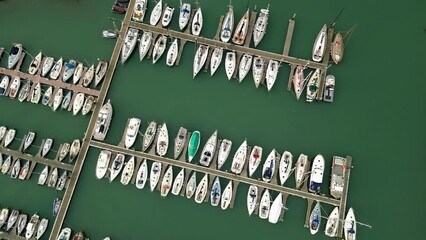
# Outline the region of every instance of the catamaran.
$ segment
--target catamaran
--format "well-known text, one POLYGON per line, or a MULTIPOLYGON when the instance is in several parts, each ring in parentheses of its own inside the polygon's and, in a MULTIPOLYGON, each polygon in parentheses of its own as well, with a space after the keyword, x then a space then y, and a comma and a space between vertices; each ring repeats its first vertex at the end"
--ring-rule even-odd
POLYGON ((318 34, 316 39, 314 43, 312 54, 312 59, 316 62, 321 62, 323 58, 325 50, 325 46, 327 42, 327 27, 325 23, 322 28, 318 34))
POLYGON ((209 166, 213 157, 215 154, 217 142, 217 132, 216 130, 208 140, 203 149, 201 153, 200 164, 204 166, 209 166))
POLYGON ((247 140, 244 140, 244 141, 237 150, 234 156, 231 168, 231 172, 235 173, 236 174, 240 174, 244 166, 246 160, 247 148, 247 140))
POLYGON ((196 76, 204 65, 206 61, 208 53, 209 47, 210 46, 200 45, 199 46, 195 55, 193 65, 193 79, 196 76))
POLYGON ((134 142, 135 142, 138 135, 141 122, 142 121, 138 118, 130 118, 128 122, 128 126, 126 128, 126 132, 125 141, 124 145, 127 149, 133 146, 134 142))
POLYGON ((121 52, 121 63, 124 64, 131 54, 135 48, 138 37, 139 30, 134 28, 129 28, 125 37, 121 52))
POLYGON ((236 64, 236 53, 232 51, 231 52, 227 52, 225 60, 225 66, 226 74, 229 81, 231 79, 233 74, 235 70, 236 64))
POLYGON ((242 45, 244 42, 247 35, 249 22, 249 10, 248 8, 246 12, 243 16, 239 22, 235 30, 232 41, 236 44, 238 45, 242 45))
POLYGON ((266 9, 261 9, 258 18, 257 18, 253 32, 253 38, 254 46, 257 47, 257 46, 263 38, 266 32, 266 28, 268 23, 269 11, 269 3, 268 6, 266 9))
POLYGON ((223 21, 222 28, 220 36, 221 41, 227 43, 230 39, 231 38, 234 24, 234 17, 233 8, 231 4, 231 2, 228 6, 228 11, 223 21))
POLYGON ((263 151, 262 147, 256 146, 254 146, 251 152, 249 159, 249 177, 251 177, 254 173, 258 167, 261 161, 262 155, 262 151, 263 151))
POLYGON ((156 151, 159 156, 163 156, 167 153, 169 141, 168 131, 166 123, 163 123, 159 133, 158 138, 156 145, 156 151))
POLYGON ((238 74, 239 74, 238 77, 239 82, 242 82, 247 75, 252 65, 253 56, 249 54, 244 54, 242 57, 240 62, 238 74))
POLYGON ((152 32, 148 32, 146 30, 142 35, 140 39, 139 48, 139 53, 140 61, 142 61, 145 57, 148 52, 149 49, 152 43, 152 40, 153 36, 152 32))
POLYGON ((190 19, 191 11, 191 5, 188 3, 182 3, 182 1, 180 1, 180 9, 179 20, 179 24, 180 30, 183 30, 187 25, 190 19))
POLYGON ((214 48, 211 58, 210 67, 211 76, 213 76, 216 71, 221 63, 222 61, 223 52, 223 48, 219 47, 215 47, 217 48, 214 48))

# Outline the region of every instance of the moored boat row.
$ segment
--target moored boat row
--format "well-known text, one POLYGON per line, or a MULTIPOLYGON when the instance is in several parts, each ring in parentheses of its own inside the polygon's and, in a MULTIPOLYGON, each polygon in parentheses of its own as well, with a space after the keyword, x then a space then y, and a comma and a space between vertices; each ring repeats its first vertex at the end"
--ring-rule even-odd
POLYGON ((3 227, 7 233, 13 229, 16 229, 16 235, 19 236, 23 235, 27 239, 40 239, 44 234, 48 226, 49 220, 46 218, 42 218, 36 213, 30 217, 26 214, 20 211, 15 209, 11 210, 8 208, 4 208, 0 210, 0 228, 3 227))

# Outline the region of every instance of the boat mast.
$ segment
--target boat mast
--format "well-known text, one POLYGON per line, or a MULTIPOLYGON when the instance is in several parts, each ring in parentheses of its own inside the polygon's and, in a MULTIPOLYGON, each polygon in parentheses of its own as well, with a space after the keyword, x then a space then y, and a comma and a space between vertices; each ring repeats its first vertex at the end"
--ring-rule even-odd
POLYGON ((337 20, 343 12, 345 8, 344 6, 342 9, 336 17, 331 24, 331 28, 333 28, 337 20))

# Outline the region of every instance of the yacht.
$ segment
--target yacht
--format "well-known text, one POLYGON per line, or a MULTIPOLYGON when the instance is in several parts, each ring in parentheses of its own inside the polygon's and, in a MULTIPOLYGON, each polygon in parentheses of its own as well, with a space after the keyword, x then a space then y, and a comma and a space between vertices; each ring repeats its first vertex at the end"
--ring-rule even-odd
POLYGON ((321 221, 321 209, 320 202, 317 202, 312 211, 310 215, 309 224, 310 231, 312 235, 316 234, 318 231, 320 227, 321 221))
POLYGON ((176 38, 171 45, 168 50, 167 55, 166 64, 171 67, 172 66, 175 64, 178 54, 179 47, 178 46, 178 39, 176 38))
POLYGON ((154 47, 152 55, 152 61, 154 65, 159 59, 160 59, 163 54, 165 50, 167 41, 167 37, 163 35, 160 35, 154 45, 154 47))
POLYGON ((135 158, 132 156, 127 162, 124 167, 121 177, 120 182, 124 185, 128 185, 133 175, 135 166, 135 158))
POLYGON ((305 82, 304 79, 304 75, 303 70, 304 70, 303 66, 298 65, 296 68, 296 69, 292 78, 292 81, 294 89, 296 96, 297 99, 299 99, 303 91, 305 82))
POLYGON ((22 54, 23 50, 22 44, 13 44, 13 45, 10 51, 8 59, 8 68, 11 69, 16 65, 20 58, 22 54))
POLYGON ((61 57, 53 66, 50 72, 50 75, 49 75, 52 80, 57 80, 61 73, 63 63, 63 59, 61 57))
POLYGON ((210 67, 211 76, 213 76, 216 71, 221 63, 222 61, 223 52, 223 48, 219 47, 215 47, 217 48, 214 48, 211 58, 210 67))
POLYGON ((194 79, 204 65, 208 56, 209 46, 203 45, 199 45, 194 58, 193 67, 193 77, 194 79))
POLYGON ((42 58, 42 52, 40 52, 35 56, 37 57, 34 57, 29 66, 28 72, 32 75, 35 75, 37 72, 41 64, 42 58))
POLYGON ((216 176, 212 186, 210 196, 210 202, 212 206, 218 206, 222 196, 220 180, 218 176, 216 176))
POLYGON ((150 176, 150 180, 149 178, 150 184, 150 188, 151 192, 153 192, 158 183, 160 176, 161 172, 162 164, 158 162, 153 162, 151 169, 150 176))
POLYGON ((185 192, 186 196, 188 199, 192 197, 196 190, 196 185, 197 187, 196 180, 196 171, 194 171, 191 176, 186 186, 185 192))
POLYGON ((258 88, 263 79, 264 69, 265 61, 262 57, 258 56, 255 56, 253 61, 252 72, 253 74, 253 78, 256 88, 258 88))
POLYGON ((118 153, 114 159, 110 168, 110 177, 109 181, 112 182, 118 175, 121 171, 123 167, 125 159, 125 157, 123 154, 119 153, 118 153))
MULTIPOLYGON (((103 60, 100 60, 97 65, 95 72, 95 86, 97 86, 103 79, 105 75, 108 68, 108 62, 103 60)), ((137 41, 137 37, 136 35, 136 40, 134 41, 137 41)))
POLYGON ((91 110, 92 111, 93 106, 95 102, 95 98, 93 96, 89 95, 85 100, 81 111, 83 116, 88 114, 91 110))
POLYGON ((261 198, 259 206, 259 212, 258 214, 261 219, 267 219, 269 215, 271 202, 271 197, 268 189, 265 189, 261 198))
POLYGON ((286 182, 290 175, 292 171, 292 167, 293 157, 291 153, 287 151, 286 151, 282 154, 279 167, 279 175, 280 183, 282 186, 286 182))
POLYGON ((236 64, 236 56, 235 52, 231 51, 232 52, 227 52, 225 60, 225 66, 226 74, 229 81, 232 77, 235 70, 236 64))
POLYGON ((152 43, 153 34, 150 32, 145 31, 142 35, 140 39, 139 48, 139 53, 140 61, 142 61, 145 57, 148 52, 150 47, 152 43))
POLYGON ((13 80, 11 84, 10 83, 9 92, 9 98, 14 99, 17 95, 21 84, 21 80, 17 75, 13 80))
POLYGON ((258 187, 254 185, 250 185, 247 196, 247 207, 249 216, 251 216, 253 213, 255 209, 257 204, 258 194, 258 187))
POLYGON ((190 140, 189 138, 188 153, 188 161, 191 162, 193 158, 196 154, 198 150, 200 143, 200 132, 198 131, 194 131, 191 135, 190 140))
POLYGON ((43 95, 42 100, 42 104, 44 105, 48 105, 52 96, 53 91, 53 87, 51 86, 49 86, 49 87, 45 92, 43 95))
POLYGON ((95 128, 93 134, 93 138, 96 140, 102 141, 104 140, 109 128, 113 112, 113 109, 109 99, 107 103, 102 106, 97 117, 96 123, 95 124, 95 128))
POLYGON ((234 17, 233 8, 231 4, 228 7, 228 11, 223 21, 220 36, 221 41, 227 43, 230 39, 231 38, 234 25, 234 17))
POLYGON ((215 154, 217 142, 217 131, 215 131, 208 140, 205 145, 201 153, 200 161, 199 161, 201 165, 208 167, 210 164, 215 154))
POLYGON ((73 84, 76 85, 79 81, 82 76, 83 72, 83 67, 84 69, 83 63, 79 62, 77 65, 73 74, 73 84))
POLYGON ((309 80, 307 84, 306 101, 308 102, 312 102, 316 97, 317 96, 320 83, 320 70, 318 69, 316 69, 314 73, 309 80))
POLYGON ((273 202, 270 208, 270 212, 268 217, 268 221, 271 223, 276 224, 278 221, 281 214, 282 209, 283 211, 282 193, 279 193, 273 202))
POLYGON ((279 64, 278 62, 274 60, 270 60, 268 64, 267 70, 266 73, 266 82, 268 91, 270 91, 272 88, 276 80, 278 72, 279 64))
POLYGON ((220 145, 218 155, 217 169, 219 169, 223 166, 227 159, 229 155, 232 145, 232 141, 231 141, 227 139, 223 139, 220 145))
POLYGON ((41 75, 43 77, 45 77, 50 71, 53 66, 54 62, 54 58, 50 57, 46 57, 42 66, 42 70, 41 75))
POLYGON ((73 104, 73 115, 77 115, 80 110, 82 109, 84 102, 85 98, 85 94, 83 93, 78 93, 75 98, 73 104))
POLYGON ((22 102, 26 100, 27 100, 31 87, 31 81, 26 81, 20 91, 19 90, 18 99, 21 103, 22 102))
POLYGON ((246 12, 243 16, 239 22, 235 30, 232 41, 236 44, 239 45, 243 45, 244 42, 247 35, 249 22, 249 10, 248 8, 246 12))
POLYGON ((234 156, 231 168, 231 172, 235 173, 236 174, 240 174, 244 166, 246 160, 247 148, 247 142, 245 139, 244 141, 237 150, 234 156))
POLYGON ((148 0, 136 0, 135 2, 134 9, 132 17, 132 21, 143 22, 145 15, 146 10, 147 8, 148 0))
POLYGON ((301 154, 300 155, 296 163, 295 170, 295 176, 296 184, 296 188, 300 188, 304 182, 305 180, 305 176, 307 172, 308 163, 307 165, 308 158, 307 155, 301 154))
POLYGON ((327 75, 325 79, 325 84, 323 96, 323 101, 328 102, 333 102, 334 98, 335 79, 336 78, 332 75, 327 75))
POLYGON ((198 7, 198 8, 193 18, 192 22, 191 31, 192 29, 192 34, 196 36, 199 36, 202 28, 203 26, 203 17, 201 7, 198 7))
POLYGON ((5 95, 8 88, 10 79, 9 76, 5 75, 2 78, 1 82, 0 83, 0 96, 4 96, 5 95))
POLYGON ((45 184, 48 177, 48 170, 49 172, 48 168, 49 169, 47 165, 46 165, 42 171, 39 177, 38 181, 38 185, 43 185, 45 184))
POLYGON ((65 143, 61 145, 59 150, 59 154, 58 161, 62 161, 68 154, 70 150, 71 145, 69 143, 65 143))
POLYGON ((314 43, 312 54, 312 59, 316 62, 321 62, 323 58, 327 41, 327 27, 325 23, 322 28, 318 34, 316 39, 314 43))
POLYGON ((256 146, 254 146, 251 152, 249 159, 249 169, 248 167, 249 173, 249 177, 251 177, 254 173, 258 167, 261 161, 262 157, 262 151, 263 151, 262 147, 256 146))
POLYGON ((93 81, 94 75, 94 65, 91 65, 87 70, 83 76, 82 81, 82 85, 86 87, 93 81))
POLYGON ((335 64, 339 64, 343 58, 344 50, 343 38, 340 32, 338 32, 335 37, 332 43, 331 48, 331 56, 335 64))
POLYGON ((98 158, 96 166, 96 175, 97 179, 102 179, 105 175, 107 173, 109 164, 111 157, 111 152, 107 150, 102 150, 99 155, 98 158))
POLYGON ((58 169, 56 168, 54 168, 50 174, 47 181, 48 187, 52 188, 55 187, 58 179, 58 169))
POLYGON ((31 145, 33 142, 35 137, 35 133, 33 132, 28 132, 28 133, 26 136, 25 134, 23 149, 22 151, 24 151, 28 149, 31 145))
POLYGON ((172 190, 171 191, 173 195, 179 195, 179 194, 181 191, 183 185, 184 177, 184 170, 183 167, 176 177, 173 182, 172 190))
POLYGON ((41 84, 38 82, 35 87, 31 95, 31 102, 35 104, 38 104, 40 100, 41 96, 41 84))
POLYGON ((6 134, 4 138, 5 138, 4 141, 4 147, 6 148, 13 140, 15 136, 16 132, 16 130, 14 129, 9 129, 6 134))
POLYGON ((159 133, 158 138, 156 145, 156 151, 159 156, 163 156, 166 155, 168 148, 169 140, 168 131, 166 123, 163 123, 159 133))
POLYGON ((151 121, 148 126, 143 136, 143 138, 142 151, 146 151, 151 145, 155 137, 157 129, 157 124, 155 121, 151 121))
POLYGON ((187 132, 188 132, 186 128, 180 127, 177 135, 175 139, 174 146, 174 158, 177 159, 180 155, 182 152, 186 142, 187 132))
POLYGON ((138 170, 136 178, 136 182, 135 184, 138 189, 143 189, 147 181, 148 174, 148 170, 147 161, 148 160, 144 159, 141 164, 138 170))
POLYGON ((173 175, 173 166, 169 166, 165 173, 164 174, 162 180, 160 194, 162 197, 166 197, 170 191, 172 187, 173 175))
POLYGON ((203 202, 207 193, 208 185, 208 174, 205 174, 204 176, 198 185, 195 192, 195 202, 200 204, 201 203, 203 202))
POLYGON ((325 162, 323 156, 319 153, 314 159, 312 163, 310 179, 309 186, 309 191, 315 193, 320 193, 321 187, 323 181, 323 177, 325 162))
POLYGON ((124 144, 125 148, 130 149, 128 148, 132 147, 135 142, 138 135, 141 122, 142 121, 138 118, 130 118, 128 122, 128 124, 126 128, 125 142, 124 144))
POLYGON ((30 221, 26 227, 26 229, 25 238, 28 239, 32 238, 36 230, 36 228, 39 222, 39 216, 36 214, 35 214, 31 217, 30 221))
POLYGON ((180 1, 180 7, 179 22, 179 26, 180 30, 183 30, 187 25, 190 19, 191 11, 191 5, 188 3, 182 3, 182 1, 180 1))
POLYGON ((157 24, 161 17, 162 11, 162 0, 159 0, 152 11, 150 18, 150 25, 154 26, 157 25, 157 24))
POLYGON ((337 231, 339 223, 339 208, 337 207, 336 206, 330 214, 327 221, 325 229, 325 235, 329 236, 330 237, 336 237, 337 235, 337 231))
POLYGON ((233 186, 232 181, 231 179, 225 188, 221 197, 221 206, 222 210, 226 210, 229 206, 232 200, 233 194, 233 186))
POLYGON ((56 92, 53 98, 52 110, 55 111, 56 111, 61 104, 63 99, 63 89, 61 88, 59 88, 56 92))
POLYGON ((269 3, 268 6, 266 9, 261 9, 258 17, 255 23, 255 26, 253 32, 253 38, 254 46, 257 47, 257 46, 263 38, 266 32, 266 28, 268 23, 269 11, 269 3))
POLYGON ((138 37, 139 30, 134 28, 129 28, 125 37, 121 52, 121 63, 124 64, 131 54, 135 48, 138 37))
POLYGON ((65 67, 62 80, 63 82, 67 82, 73 75, 75 71, 77 64, 78 63, 74 60, 71 60, 67 63, 65 63, 65 67))
POLYGON ((346 216, 344 224, 344 230, 345 240, 355 240, 356 238, 356 223, 355 215, 353 209, 354 208, 350 208, 346 216))
POLYGON ((79 153, 81 146, 80 140, 79 139, 75 139, 72 143, 70 148, 69 155, 69 161, 71 162, 76 158, 79 153))
POLYGON ((173 16, 174 11, 175 9, 171 7, 167 6, 164 12, 162 19, 162 25, 163 27, 167 27, 170 23, 173 16))
POLYGON ((68 109, 69 106, 71 101, 72 95, 72 91, 69 91, 65 96, 62 101, 61 105, 61 109, 68 109))
POLYGON ((239 82, 242 82, 247 75, 252 65, 253 56, 249 54, 244 54, 241 59, 240 62, 238 74, 238 78, 239 82))
POLYGON ((341 198, 344 186, 345 175, 347 170, 346 169, 346 158, 341 157, 337 156, 334 156, 333 159, 332 164, 331 179, 330 188, 330 192, 333 197, 337 199, 341 198))

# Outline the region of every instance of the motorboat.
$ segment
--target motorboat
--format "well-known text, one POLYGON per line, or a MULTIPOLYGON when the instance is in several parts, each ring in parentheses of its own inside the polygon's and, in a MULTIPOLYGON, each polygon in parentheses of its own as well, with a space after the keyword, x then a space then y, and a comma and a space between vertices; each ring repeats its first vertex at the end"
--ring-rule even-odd
POLYGON ((231 38, 234 25, 234 17, 233 8, 231 4, 228 7, 228 11, 223 21, 220 36, 221 41, 227 43, 230 39, 231 38))
POLYGON ((15 224, 19 215, 19 210, 17 210, 13 209, 9 217, 7 222, 6 231, 9 231, 15 224))
POLYGON ((247 75, 252 66, 252 64, 253 56, 249 54, 244 54, 241 59, 240 61, 238 74, 238 78, 239 82, 242 82, 247 75))
POLYGON ((188 160, 190 163, 196 154, 198 150, 200 144, 200 140, 201 136, 199 135, 201 135, 199 131, 194 131, 191 135, 190 140, 189 138, 188 153, 188 160))
POLYGON ((276 80, 278 72, 279 64, 278 62, 274 60, 270 60, 268 64, 268 65, 265 78, 266 78, 266 83, 268 91, 270 91, 272 88, 276 80))
POLYGON ((18 217, 16 226, 17 230, 17 234, 19 237, 25 228, 27 224, 27 215, 25 214, 20 214, 18 217))
POLYGON ((29 169, 30 165, 30 161, 26 161, 26 162, 22 167, 19 172, 18 178, 21 180, 25 180, 28 174, 29 169))
POLYGON ((268 218, 271 206, 271 197, 268 189, 265 189, 262 195, 259 206, 259 212, 258 214, 261 219, 266 219, 268 218))
POLYGON ((136 45, 137 39, 138 41, 138 36, 139 30, 134 28, 129 28, 125 37, 121 52, 121 63, 124 64, 129 57, 133 51, 136 45))
POLYGON ((160 35, 154 45, 154 47, 152 55, 152 61, 154 65, 159 59, 160 59, 163 54, 165 50, 167 41, 167 37, 164 35, 160 35))
POLYGON ((5 75, 2 78, 1 82, 0 83, 0 96, 4 96, 5 95, 8 88, 10 79, 9 76, 5 75))
POLYGON ((295 93, 297 99, 299 99, 303 91, 305 83, 303 69, 304 71, 304 67, 299 65, 296 68, 296 69, 292 78, 292 81, 295 93))
POLYGON ((164 12, 162 19, 162 25, 163 27, 167 27, 170 23, 173 16, 173 14, 175 9, 169 6, 167 6, 164 12))
POLYGON ((57 61, 56 61, 51 70, 50 73, 49 77, 53 80, 57 80, 59 76, 61 73, 63 63, 63 59, 61 58, 57 61))
POLYGON ((73 74, 73 84, 76 85, 79 81, 82 76, 83 72, 83 67, 84 69, 83 63, 79 62, 77 65, 73 74))
POLYGON ((170 191, 172 187, 173 175, 173 166, 169 166, 163 176, 161 186, 160 194, 162 197, 166 197, 170 191))
POLYGON ((157 142, 156 145, 156 151, 159 156, 163 156, 166 155, 168 149, 169 141, 168 131, 166 123, 163 123, 160 129, 157 142))
POLYGON ((300 188, 302 185, 304 183, 307 171, 308 165, 307 163, 308 159, 307 155, 301 153, 296 163, 295 170, 295 176, 296 184, 296 188, 300 188))
POLYGON ((136 0, 135 2, 134 9, 132 17, 132 21, 143 22, 145 15, 147 7, 148 1, 149 0, 136 0))
POLYGON ((36 228, 39 222, 39 216, 36 214, 34 214, 31 218, 26 228, 25 238, 28 239, 32 238, 36 230, 36 228))
POLYGON ((240 174, 244 166, 246 160, 247 150, 247 142, 245 139, 244 141, 237 150, 234 156, 231 168, 231 172, 235 173, 236 174, 240 174))
POLYGON ((266 28, 268 23, 269 13, 269 3, 268 6, 266 9, 261 9, 259 15, 256 20, 253 32, 253 38, 254 46, 257 47, 257 46, 263 38, 266 32, 266 28))
POLYGON ((205 145, 201 153, 201 155, 199 163, 204 166, 208 167, 210 164, 214 156, 216 151, 217 139, 217 131, 215 131, 208 140, 205 145))
POLYGON ((28 149, 31 145, 33 142, 35 138, 35 133, 33 132, 29 132, 27 133, 29 134, 25 135, 23 148, 22 151, 24 151, 28 149))
POLYGON ((181 169, 181 170, 176 177, 173 182, 172 190, 171 191, 173 195, 179 195, 183 186, 184 176, 184 169, 181 169))
POLYGON ((150 47, 152 43, 153 36, 152 32, 149 32, 145 31, 142 35, 140 39, 139 48, 139 53, 140 61, 142 61, 145 57, 148 52, 150 47))
POLYGON ((307 84, 307 88, 306 99, 307 102, 312 102, 316 97, 317 96, 320 83, 320 70, 318 69, 316 69, 314 73, 309 80, 307 84))
POLYGON ((1 169, 2 174, 5 174, 9 171, 12 160, 12 157, 10 156, 8 156, 4 161, 2 166, 1 169))
POLYGON ((16 179, 18 177, 21 167, 20 160, 18 157, 14 163, 14 165, 12 167, 11 172, 10 174, 11 178, 16 179))
POLYGON ((279 193, 273 202, 270 208, 270 212, 268 217, 268 221, 271 223, 276 224, 278 221, 281 214, 282 209, 283 211, 282 193, 279 193))
POLYGON ((217 48, 214 48, 211 58, 210 67, 211 76, 213 76, 216 71, 221 63, 222 61, 223 52, 223 48, 219 47, 215 47, 217 48))
POLYGON ((329 236, 330 237, 336 237, 337 235, 337 231, 339 224, 339 208, 337 207, 336 206, 330 214, 327 221, 325 229, 325 235, 329 236))
POLYGON ((13 80, 11 84, 10 83, 9 92, 9 98, 14 99, 17 95, 21 84, 21 80, 20 77, 16 76, 13 80))
POLYGON ((192 34, 196 36, 199 36, 203 26, 203 17, 201 7, 198 7, 198 8, 193 18, 192 22, 191 31, 192 29, 192 34))
POLYGON ((141 120, 138 118, 130 118, 128 122, 128 124, 126 128, 126 132, 124 146, 128 149, 133 146, 139 133, 140 123, 141 125, 141 120))
POLYGON ((26 81, 23 86, 20 90, 18 96, 18 100, 21 102, 25 101, 26 100, 27 100, 31 87, 31 81, 26 81))
POLYGON ((171 45, 168 50, 167 55, 166 64, 171 67, 172 66, 175 64, 178 54, 179 47, 178 46, 178 39, 176 38, 171 45))
POLYGON ((243 45, 244 42, 247 35, 249 22, 249 10, 248 8, 246 12, 243 16, 239 22, 235 30, 232 41, 236 44, 239 45, 243 45))
POLYGON ((55 111, 56 111, 61 104, 63 99, 63 90, 64 89, 60 88, 55 92, 55 94, 53 98, 52 110, 55 111))
POLYGON ((192 197, 196 190, 197 185, 196 178, 196 171, 194 171, 191 176, 187 183, 185 191, 185 194, 188 199, 192 197))
POLYGON ((223 166, 227 159, 229 155, 232 145, 232 141, 231 141, 227 139, 223 139, 220 145, 218 155, 217 169, 219 169, 223 166))
POLYGON ((99 155, 98 158, 96 166, 96 175, 97 179, 102 179, 105 175, 107 173, 109 164, 111 157, 111 152, 107 150, 102 150, 99 155))
POLYGON ((180 30, 183 30, 187 25, 190 19, 191 13, 191 7, 190 3, 182 3, 182 1, 180 1, 180 7, 179 22, 179 26, 180 30))
POLYGON ((57 183, 56 186, 56 190, 61 191, 63 190, 67 182, 68 178, 68 172, 66 171, 64 171, 59 178, 57 183))
POLYGON ((177 159, 180 155, 182 152, 186 142, 187 134, 188 132, 186 128, 180 127, 177 135, 174 142, 174 158, 177 159))
MULTIPOLYGON (((103 60, 100 60, 97 65, 95 72, 95 86, 96 86, 102 81, 106 74, 106 72, 108 68, 108 62, 103 60)), ((136 40, 137 42, 137 38, 136 36, 136 40)))
POLYGON ((67 82, 73 75, 75 71, 77 64, 78 63, 74 60, 71 60, 67 63, 65 63, 65 67, 62 80, 63 82, 67 82))
POLYGON ((4 146, 6 149, 13 140, 15 136, 16 132, 16 130, 14 129, 9 129, 6 134, 4 138, 5 138, 4 141, 4 146))
POLYGON ((86 87, 93 81, 95 68, 94 69, 94 65, 91 65, 87 70, 83 76, 82 81, 82 85, 86 87))
POLYGON ((212 206, 218 206, 220 201, 221 201, 221 196, 222 196, 220 180, 218 176, 216 176, 211 189, 210 198, 210 202, 212 206))
POLYGON ((71 162, 76 158, 79 153, 81 147, 81 143, 79 139, 75 139, 72 143, 70 148, 69 155, 69 162, 71 162))
POLYGON ((320 202, 317 202, 312 211, 310 215, 309 224, 310 231, 312 235, 316 234, 318 231, 320 227, 321 221, 321 209, 320 202))
POLYGON ((49 167, 46 165, 42 171, 38 179, 38 185, 43 185, 45 184, 48 177, 48 171, 49 167))
POLYGON ((51 99, 53 91, 53 87, 51 86, 50 85, 43 95, 42 100, 42 104, 44 105, 48 105, 51 99))
POLYGON ((95 101, 95 98, 93 96, 89 95, 85 100, 81 111, 83 116, 88 114, 88 113, 93 110, 92 109, 94 105, 95 101))
POLYGON ((194 58, 193 67, 193 79, 198 74, 204 65, 208 56, 209 46, 205 45, 199 45, 194 58))
POLYGON ((330 193, 334 198, 339 199, 341 198, 344 186, 345 175, 347 170, 346 171, 346 166, 347 162, 346 158, 341 157, 337 156, 333 157, 332 165, 331 178, 330 189, 330 193))
POLYGON ((50 174, 47 181, 48 187, 52 188, 55 187, 58 179, 58 169, 55 167, 50 174))
POLYGON ((235 52, 231 51, 226 53, 225 62, 225 69, 228 80, 230 80, 232 77, 235 70, 236 64, 236 56, 235 52))
POLYGON ((40 100, 41 96, 41 84, 38 82, 35 86, 35 87, 31 95, 31 102, 35 104, 38 104, 40 100))
POLYGON ((334 98, 335 79, 336 78, 332 75, 327 75, 325 79, 325 84, 323 96, 323 101, 328 102, 333 102, 334 98))
POLYGON ((101 108, 97 117, 97 119, 95 124, 95 128, 93 134, 93 138, 96 140, 102 141, 104 140, 109 128, 113 112, 113 109, 109 99, 101 108))
POLYGON ((323 175, 324 171, 325 163, 323 156, 319 153, 314 159, 312 165, 310 178, 309 187, 308 191, 315 193, 320 193, 321 187, 323 180, 323 175))
POLYGON ((149 178, 150 184, 150 188, 151 192, 153 192, 158 183, 160 177, 162 165, 160 162, 153 162, 151 169, 150 176, 150 180, 149 178))
POLYGON ((23 50, 22 44, 16 44, 14 43, 10 51, 8 59, 8 68, 11 69, 16 65, 20 58, 22 54, 23 50))
POLYGON ((71 145, 68 143, 64 143, 60 146, 59 151, 58 161, 60 161, 61 162, 68 154, 70 151, 71 145))
POLYGON ((124 185, 128 185, 133 175, 135 166, 135 158, 132 156, 125 164, 121 177, 120 182, 124 185))
POLYGON ((82 108, 85 100, 85 94, 83 93, 77 93, 77 94, 74 100, 73 105, 73 115, 77 115, 82 108))
POLYGON ((125 157, 123 154, 119 153, 118 153, 114 159, 111 166, 110 171, 110 177, 109 181, 112 182, 118 175, 121 171, 124 165, 125 157))
POLYGON ((155 121, 151 121, 148 125, 148 126, 143 136, 143 138, 142 151, 146 151, 151 145, 155 137, 157 129, 157 124, 155 121))
POLYGON ((71 236, 71 229, 69 228, 66 228, 62 229, 59 235, 57 240, 69 240, 71 236))
POLYGON ((153 9, 151 13, 150 20, 150 25, 154 26, 157 25, 157 24, 161 17, 162 13, 162 0, 159 0, 153 9))
POLYGON ((247 207, 249 216, 251 216, 253 213, 255 209, 257 204, 258 194, 258 187, 255 185, 250 185, 247 196, 247 207))
POLYGON ((262 158, 262 154, 263 150, 262 147, 256 146, 254 146, 250 154, 249 161, 249 169, 248 167, 249 173, 249 177, 251 177, 254 173, 258 167, 260 163, 262 158))
POLYGON ((265 66, 265 61, 262 57, 258 56, 255 56, 253 62, 252 70, 254 82, 257 89, 258 88, 263 79, 264 70, 265 66))
POLYGON ((356 223, 355 215, 353 209, 354 208, 349 208, 348 212, 345 219, 344 226, 344 230, 345 240, 355 240, 356 238, 356 223))
POLYGON ((136 178, 136 182, 135 184, 138 189, 143 189, 147 181, 148 174, 148 170, 147 161, 148 160, 144 159, 141 164, 138 170, 136 178))
POLYGON ((35 75, 40 67, 42 59, 42 52, 40 52, 35 56, 37 57, 34 57, 29 66, 28 72, 32 75, 35 75))
POLYGON ((288 151, 285 151, 282 155, 280 160, 279 171, 279 175, 280 183, 282 186, 286 182, 290 175, 292 171, 292 166, 293 158, 292 154, 288 151))
POLYGON ((201 203, 203 202, 206 196, 208 187, 208 174, 205 174, 204 176, 198 185, 195 192, 195 202, 200 204, 201 203))
POLYGON ((314 43, 312 54, 312 59, 316 62, 321 62, 323 58, 327 41, 327 27, 325 23, 322 28, 318 34, 316 39, 314 43))
POLYGON ((69 91, 65 96, 62 101, 61 105, 61 109, 68 109, 69 106, 71 101, 72 95, 72 91, 69 91))
POLYGON ((221 197, 221 206, 222 210, 226 210, 229 206, 231 204, 233 193, 233 186, 232 181, 231 179, 225 188, 221 197))

